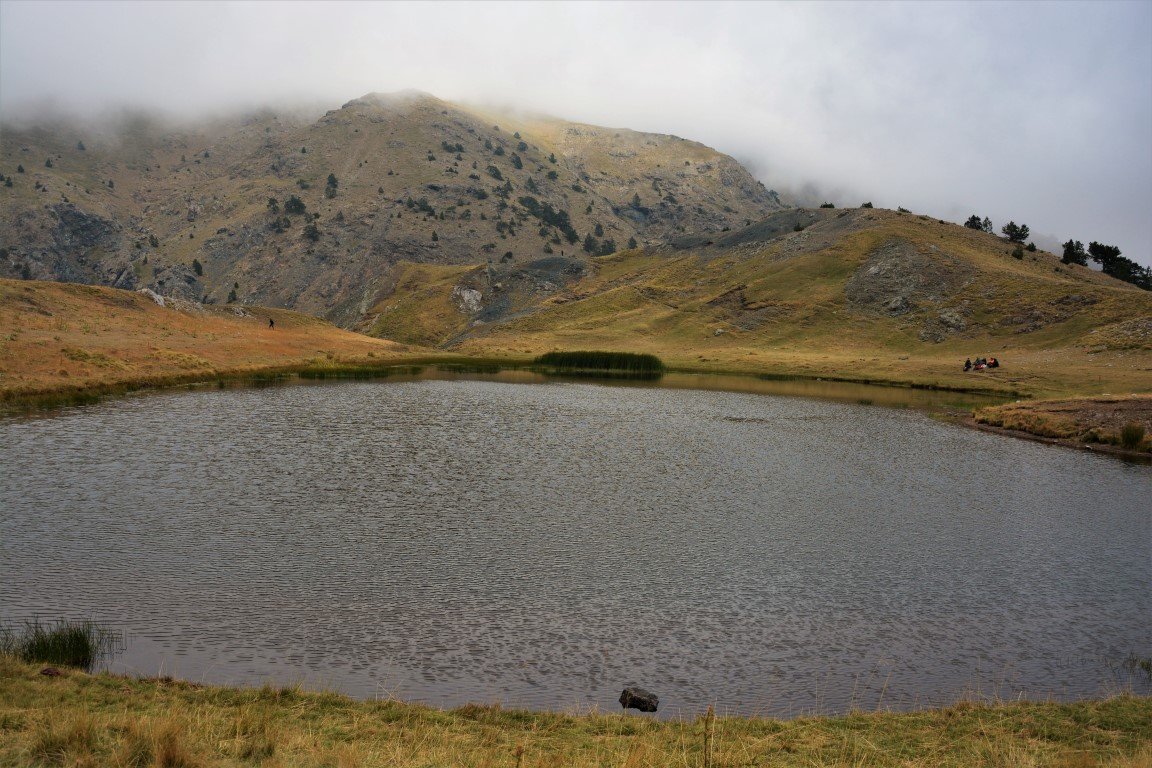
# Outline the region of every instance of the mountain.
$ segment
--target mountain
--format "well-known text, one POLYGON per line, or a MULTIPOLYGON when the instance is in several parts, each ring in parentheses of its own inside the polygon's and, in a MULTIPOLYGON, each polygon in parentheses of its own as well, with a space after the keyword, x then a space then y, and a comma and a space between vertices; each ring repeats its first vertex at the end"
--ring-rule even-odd
POLYGON ((321 316, 347 327, 357 325, 414 265, 485 265, 493 280, 510 279, 524 266, 545 261, 566 275, 582 275, 595 254, 660 243, 688 233, 709 233, 744 226, 786 206, 731 158, 698 143, 676 137, 571 123, 549 117, 499 114, 445 102, 420 92, 390 95, 369 94, 313 120, 269 112, 187 128, 137 116, 126 117, 113 130, 101 132, 63 123, 34 127, 4 127, 0 143, 0 277, 101 284, 130 289, 147 287, 162 295, 219 304, 230 301, 290 308, 321 316))
POLYGON ((979 386, 1034 393, 1073 391, 1152 391, 1152 294, 1078 265, 1064 265, 1051 253, 1023 251, 993 235, 907 212, 863 209, 787 209, 732 231, 675 238, 667 243, 594 258, 581 272, 558 270, 553 258, 526 264, 511 279, 492 273, 484 263, 468 266, 398 265, 392 290, 371 308, 364 330, 379 336, 482 356, 530 356, 554 349, 600 349, 655 353, 674 365, 700 369, 757 371, 905 381, 955 387, 979 386), (990 376, 963 373, 964 358, 1000 357, 1006 365, 990 376))

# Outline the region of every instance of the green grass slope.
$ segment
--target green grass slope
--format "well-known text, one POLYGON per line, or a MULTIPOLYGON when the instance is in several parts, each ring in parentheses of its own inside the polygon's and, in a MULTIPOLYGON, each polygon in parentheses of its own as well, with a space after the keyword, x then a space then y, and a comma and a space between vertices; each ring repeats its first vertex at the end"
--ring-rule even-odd
MULTIPOLYGON (((631 250, 596 259, 586 271, 544 287, 529 275, 495 282, 482 270, 473 272, 467 286, 481 295, 478 304, 442 312, 431 325, 418 313, 402 309, 409 293, 400 286, 372 310, 391 323, 375 328, 393 338, 441 344, 470 354, 528 356, 555 349, 604 349, 655 353, 674 365, 698 368, 839 376, 1044 394, 1152 391, 1152 294, 1038 251, 1014 259, 1012 246, 998 237, 920 216, 877 209, 815 210, 786 210, 752 226, 706 236, 685 237, 665 247, 631 250), (1005 365, 996 371, 963 374, 964 358, 997 356, 1005 365), (516 309, 496 318, 489 309, 519 290, 516 309)), ((454 274, 440 273, 420 283, 427 298, 450 296, 464 283, 454 274)))

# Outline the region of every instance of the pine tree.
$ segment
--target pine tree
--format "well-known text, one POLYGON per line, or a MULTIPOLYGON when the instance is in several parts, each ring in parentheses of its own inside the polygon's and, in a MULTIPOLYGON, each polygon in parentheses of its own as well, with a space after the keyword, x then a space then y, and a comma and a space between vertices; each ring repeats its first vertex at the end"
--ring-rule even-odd
POLYGON ((1028 238, 1029 232, 1027 225, 1017 225, 1011 221, 1003 227, 1002 231, 1009 241, 1015 243, 1022 243, 1028 238))

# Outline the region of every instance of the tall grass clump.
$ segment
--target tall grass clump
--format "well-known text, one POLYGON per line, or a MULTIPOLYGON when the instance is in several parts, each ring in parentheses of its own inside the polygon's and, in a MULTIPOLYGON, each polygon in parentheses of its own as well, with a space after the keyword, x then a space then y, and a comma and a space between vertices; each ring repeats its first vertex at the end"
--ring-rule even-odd
POLYGON ((665 366, 659 358, 653 355, 621 352, 591 351, 574 351, 570 352, 548 352, 536 358, 533 364, 566 370, 603 371, 650 374, 659 374, 664 372, 665 366))
POLYGON ((79 668, 90 671, 97 662, 114 651, 119 640, 116 634, 90 621, 61 621, 44 624, 37 619, 24 624, 23 628, 18 631, 7 627, 0 629, 0 651, 29 663, 46 663, 79 668))
POLYGON ((1138 422, 1130 422, 1125 424, 1121 431, 1120 438, 1121 445, 1125 448, 1130 450, 1134 450, 1138 448, 1144 440, 1145 432, 1144 426, 1138 422))

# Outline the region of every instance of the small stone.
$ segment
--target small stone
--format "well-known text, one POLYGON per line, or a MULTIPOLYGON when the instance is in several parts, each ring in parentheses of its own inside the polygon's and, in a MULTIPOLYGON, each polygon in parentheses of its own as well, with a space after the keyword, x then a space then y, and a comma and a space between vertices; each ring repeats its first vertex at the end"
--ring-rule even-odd
POLYGON ((625 688, 620 695, 619 701, 624 709, 632 708, 642 712, 656 712, 657 710, 659 701, 656 695, 642 688, 632 686, 625 688))

